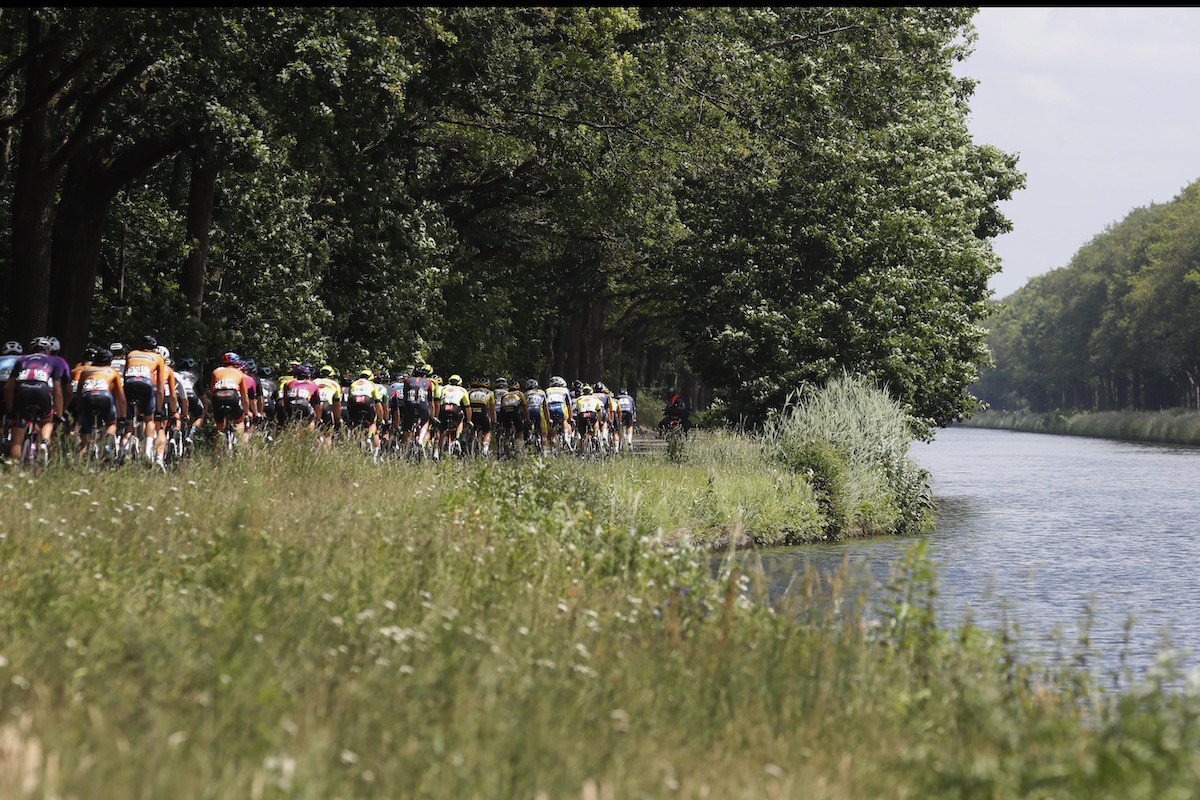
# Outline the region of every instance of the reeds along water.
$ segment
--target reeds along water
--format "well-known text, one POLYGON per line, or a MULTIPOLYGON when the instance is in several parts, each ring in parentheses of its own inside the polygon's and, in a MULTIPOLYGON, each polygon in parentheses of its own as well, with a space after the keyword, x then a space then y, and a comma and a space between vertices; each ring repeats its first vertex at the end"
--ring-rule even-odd
POLYGON ((1072 411, 1058 410, 1040 414, 1024 411, 1007 412, 997 411, 984 411, 961 423, 967 426, 1052 434, 1085 436, 1130 441, 1137 441, 1200 446, 1200 411, 1181 409, 1168 409, 1160 411, 1072 411))

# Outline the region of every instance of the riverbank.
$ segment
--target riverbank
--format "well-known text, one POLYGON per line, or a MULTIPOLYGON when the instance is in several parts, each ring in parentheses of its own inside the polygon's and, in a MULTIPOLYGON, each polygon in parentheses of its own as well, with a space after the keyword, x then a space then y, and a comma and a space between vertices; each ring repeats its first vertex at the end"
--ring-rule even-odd
POLYGON ((1123 411, 1101 412, 1057 410, 1043 414, 1020 411, 1012 412, 990 411, 982 412, 959 424, 973 427, 1113 439, 1120 440, 1200 446, 1200 412, 1183 409, 1170 409, 1156 412, 1138 411, 1123 411))
POLYGON ((698 505, 682 469, 711 470, 713 494, 735 481, 733 445, 715 437, 687 454, 689 467, 648 455, 668 481, 619 462, 374 464, 352 449, 323 452, 290 440, 219 466, 200 458, 168 476, 128 470, 99 477, 63 468, 31 480, 9 473, 0 483, 6 518, 0 549, 0 796, 120 798, 131 797, 732 797, 1130 797, 1153 775, 1157 796, 1200 790, 1191 760, 1200 750, 1196 700, 1166 691, 1153 675, 1135 693, 1109 698, 1082 668, 1087 653, 1047 667, 1024 660, 1015 631, 942 630, 933 614, 934 579, 918 542, 879 606, 846 594, 838 574, 800 576, 785 597, 770 602, 752 562, 713 577, 709 550, 645 522, 666 509, 698 505), (601 492, 599 477, 616 470, 621 492, 601 492))

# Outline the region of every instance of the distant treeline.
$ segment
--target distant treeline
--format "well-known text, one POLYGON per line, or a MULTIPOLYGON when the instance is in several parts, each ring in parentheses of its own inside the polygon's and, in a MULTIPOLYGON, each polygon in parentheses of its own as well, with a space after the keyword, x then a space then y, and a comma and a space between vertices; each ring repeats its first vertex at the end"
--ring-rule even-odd
POLYGON ((1137 209, 1083 246, 1066 266, 1033 279, 1001 303, 990 322, 988 342, 997 364, 974 389, 978 397, 998 409, 1028 408, 1039 413, 1053 409, 1156 410, 1167 408, 1200 408, 1200 185, 1200 181, 1185 188, 1173 201, 1137 209))
POLYGON ((1024 183, 1014 156, 972 141, 964 121, 975 83, 951 72, 972 46, 974 9, 897 7, 310 7, 16 7, 0 13, 0 269, 7 339, 54 334, 72 359, 88 344, 153 334, 176 354, 205 359, 231 349, 267 364, 299 359, 391 370, 422 362, 468 375, 559 375, 637 386, 669 381, 706 389, 730 419, 760 420, 798 387, 850 371, 883 384, 928 424, 947 424, 975 407, 967 390, 987 359, 983 336, 988 278, 999 268, 990 241, 1011 226, 996 207, 1024 183))

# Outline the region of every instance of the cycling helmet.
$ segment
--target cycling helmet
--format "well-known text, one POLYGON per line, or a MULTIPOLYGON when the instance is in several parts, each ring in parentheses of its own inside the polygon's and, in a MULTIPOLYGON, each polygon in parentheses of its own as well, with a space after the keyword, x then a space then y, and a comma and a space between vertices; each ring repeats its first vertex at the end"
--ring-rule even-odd
POLYGON ((32 354, 37 353, 43 353, 48 352, 50 343, 47 337, 37 337, 31 340, 27 348, 28 352, 32 354))
POLYGON ((565 379, 559 376, 553 376, 550 380, 550 387, 566 388, 566 384, 565 379))
POLYGON ((361 379, 366 379, 373 380, 374 374, 371 370, 367 369, 361 369, 357 376, 361 379))
POLYGON ((427 366, 423 365, 415 368, 413 372, 414 376, 421 377, 427 377, 429 374, 429 370, 427 366))
POLYGON ((148 351, 155 351, 158 345, 155 337, 151 335, 146 335, 141 338, 139 347, 143 350, 148 351))
POLYGON ((442 383, 442 379, 440 375, 435 374, 431 376, 431 380, 435 383, 440 384, 442 383))
POLYGON ((323 365, 319 371, 320 377, 331 378, 335 375, 335 371, 331 365, 323 365))
POLYGON ((93 365, 103 366, 107 366, 111 365, 113 354, 109 349, 102 347, 94 347, 91 361, 93 365))
POLYGON ((607 388, 605 384, 601 381, 597 381, 594 385, 594 390, 597 392, 606 392, 607 388))
POLYGON ((583 386, 583 382, 577 379, 571 382, 571 388, 577 390, 581 390, 583 386))
POLYGON ((593 387, 590 385, 584 384, 580 389, 581 394, 588 395, 593 394, 593 387))
POLYGON ((19 342, 11 340, 3 344, 3 351, 0 355, 23 355, 23 348, 19 342))
POLYGON ((492 384, 492 388, 497 389, 506 389, 508 386, 508 382, 506 378, 502 377, 499 377, 494 380, 492 384))
POLYGON ((263 365, 257 369, 258 375, 263 378, 270 378, 273 374, 273 370, 271 366, 267 365, 263 365))
POLYGON ((538 381, 534 379, 530 379, 526 382, 525 387, 526 391, 530 391, 535 390, 539 388, 538 381))
POLYGON ((679 393, 677 387, 670 387, 667 391, 668 398, 676 396, 679 393))
POLYGON ((292 368, 292 375, 298 379, 307 380, 311 378, 311 366, 301 363, 299 364, 294 364, 292 368))
POLYGON ((46 337, 48 342, 48 353, 56 354, 60 351, 61 345, 59 341, 56 337, 50 336, 51 337, 46 337))
POLYGON ((165 363, 169 366, 173 365, 169 349, 167 347, 159 345, 155 348, 155 352, 162 357, 165 363))
POLYGON ((618 390, 618 394, 621 395, 627 395, 630 393, 629 392, 627 387, 623 387, 618 390))
POLYGON ((242 369, 248 373, 256 373, 257 369, 257 363, 252 359, 247 358, 242 360, 242 369))
POLYGON ((392 375, 393 382, 398 383, 402 383, 407 379, 407 375, 404 372, 398 371, 392 375))
POLYGON ((114 358, 123 357, 126 353, 126 348, 124 344, 118 341, 117 341, 110 344, 109 349, 113 352, 114 358))
POLYGON ((179 362, 182 370, 194 370, 196 366, 195 358, 187 357, 183 357, 179 362))
POLYGON ((449 377, 448 382, 449 385, 460 386, 462 385, 462 378, 458 374, 454 374, 449 377))
POLYGON ((225 366, 229 366, 238 367, 241 362, 239 355, 233 352, 225 352, 222 358, 222 364, 225 366))

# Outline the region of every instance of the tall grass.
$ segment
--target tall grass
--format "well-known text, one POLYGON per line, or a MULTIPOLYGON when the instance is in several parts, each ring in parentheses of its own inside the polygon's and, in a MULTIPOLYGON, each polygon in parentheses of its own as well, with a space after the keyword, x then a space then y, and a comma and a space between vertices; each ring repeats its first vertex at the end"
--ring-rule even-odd
POLYGON ((827 516, 827 538, 886 532, 901 534, 917 533, 928 525, 932 501, 927 474, 909 459, 909 446, 914 438, 914 423, 910 415, 884 391, 858 376, 844 375, 819 388, 807 387, 792 397, 787 407, 768 421, 763 437, 763 451, 768 459, 810 479, 827 516))
MULTIPOLYGON (((768 602, 757 573, 728 566, 714 577, 709 551, 648 524, 662 488, 644 484, 637 525, 599 486, 595 464, 371 465, 354 452, 319 452, 288 441, 219 467, 201 460, 168 477, 129 472, 103 477, 52 469, 35 481, 9 474, 0 484, 6 518, 0 543, 0 797, 220 798, 985 797, 1128 797, 1195 796, 1199 701, 1191 694, 1170 695, 1153 675, 1134 692, 1107 700, 1082 675, 1021 662, 1003 633, 940 630, 930 613, 928 566, 916 550, 890 601, 878 610, 838 593, 838 577, 808 575, 778 604, 768 602)), ((742 441, 715 439, 707 458, 713 469, 741 462, 742 441)))

